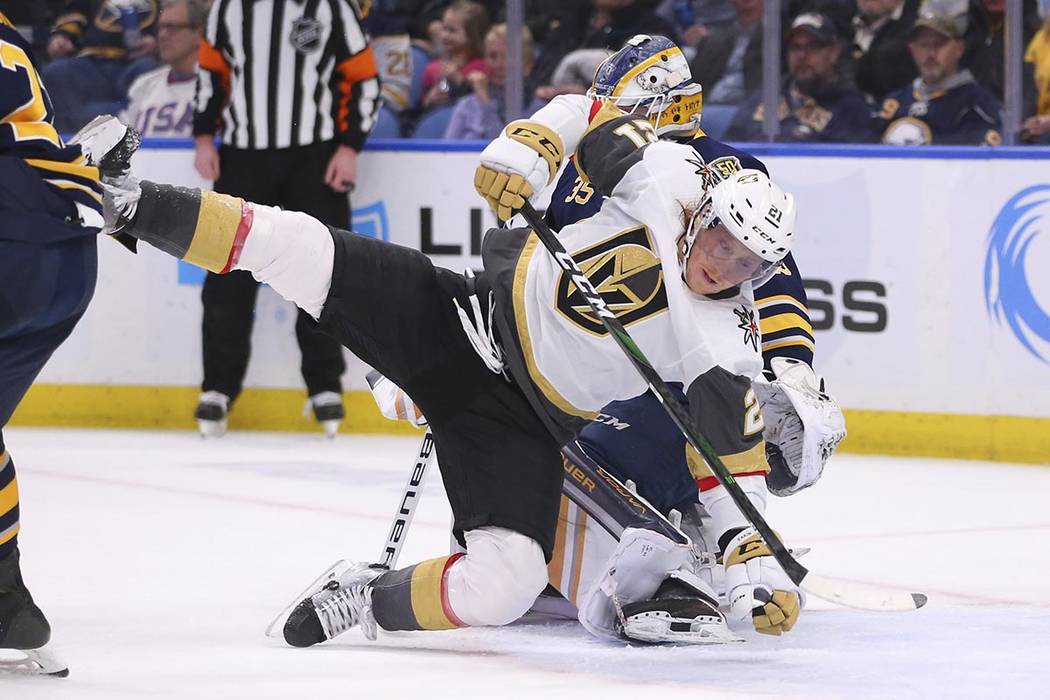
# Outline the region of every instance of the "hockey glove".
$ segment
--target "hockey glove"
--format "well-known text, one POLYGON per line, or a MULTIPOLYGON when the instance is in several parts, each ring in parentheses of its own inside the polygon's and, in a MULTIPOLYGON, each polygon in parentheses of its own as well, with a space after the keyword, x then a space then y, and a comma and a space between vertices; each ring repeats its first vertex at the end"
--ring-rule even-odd
POLYGON ((507 220, 535 193, 541 190, 552 181, 560 168, 564 157, 564 148, 561 137, 554 131, 541 123, 528 120, 519 120, 509 124, 501 135, 488 144, 480 156, 480 163, 475 174, 474 187, 502 220, 507 220))
POLYGON ((427 425, 427 420, 412 400, 402 389, 376 370, 371 370, 366 376, 366 380, 377 404, 383 416, 392 420, 405 420, 418 427, 423 427, 427 425))
POLYGON ((741 530, 728 532, 723 538, 732 536, 723 548, 723 558, 726 580, 727 595, 730 605, 730 618, 740 621, 750 619, 757 632, 765 634, 779 635, 792 629, 798 619, 805 601, 804 595, 787 576, 773 557, 768 547, 753 528, 746 528, 741 530))
POLYGON ((844 417, 837 403, 824 389, 824 383, 806 363, 791 358, 777 357, 770 362, 776 378, 773 382, 759 380, 752 383, 759 398, 766 427, 764 433, 771 470, 767 478, 769 491, 779 496, 789 495, 812 485, 820 478, 824 465, 846 434, 844 417))

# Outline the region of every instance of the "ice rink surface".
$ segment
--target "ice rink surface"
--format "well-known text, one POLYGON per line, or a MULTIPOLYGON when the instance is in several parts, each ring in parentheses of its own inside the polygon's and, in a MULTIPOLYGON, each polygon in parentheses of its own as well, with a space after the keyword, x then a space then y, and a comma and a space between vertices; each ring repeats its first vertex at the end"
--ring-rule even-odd
MULTIPOLYGON (((370 644, 355 630, 325 645, 298 651, 262 634, 270 618, 336 558, 376 559, 407 477, 417 443, 414 439, 344 436, 329 442, 318 436, 242 433, 207 442, 190 433, 8 429, 4 437, 18 469, 22 508, 21 558, 27 583, 54 626, 53 646, 71 666, 69 679, 0 677, 0 699, 9 700, 396 698, 804 698, 1048 698, 1050 638, 1050 469, 985 463, 836 455, 817 487, 788 499, 774 499, 767 517, 790 543, 814 548, 803 562, 816 572, 927 592, 931 604, 909 614, 875 614, 842 609, 812 599, 795 630, 781 639, 747 635, 747 643, 721 647, 642 648, 594 641, 572 622, 531 619, 507 628, 389 634, 370 644)), ((436 472, 430 477, 400 562, 406 564, 448 552, 449 511, 436 472)))

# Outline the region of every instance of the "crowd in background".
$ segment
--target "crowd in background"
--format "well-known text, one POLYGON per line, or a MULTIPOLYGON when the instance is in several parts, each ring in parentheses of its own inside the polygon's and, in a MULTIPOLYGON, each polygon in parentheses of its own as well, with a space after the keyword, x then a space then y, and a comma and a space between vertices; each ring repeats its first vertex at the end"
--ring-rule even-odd
MULTIPOLYGON (((784 0, 779 141, 805 142, 995 144, 1002 143, 1004 0, 784 0)), ((762 0, 525 0, 523 112, 530 113, 557 94, 584 93, 599 62, 635 33, 663 34, 678 42, 690 59, 693 76, 704 87, 704 130, 714 136, 737 141, 763 141, 762 60, 762 0)), ((62 131, 71 132, 98 113, 121 111, 148 135, 189 135, 195 51, 211 3, 206 0, 0 0, 0 9, 32 39, 39 52, 62 131)), ((376 0, 370 4, 367 21, 383 86, 384 103, 372 138, 492 139, 513 115, 504 114, 504 90, 508 32, 503 0, 376 0)), ((1047 0, 1023 0, 1022 143, 1050 143, 1050 23, 1047 0)))

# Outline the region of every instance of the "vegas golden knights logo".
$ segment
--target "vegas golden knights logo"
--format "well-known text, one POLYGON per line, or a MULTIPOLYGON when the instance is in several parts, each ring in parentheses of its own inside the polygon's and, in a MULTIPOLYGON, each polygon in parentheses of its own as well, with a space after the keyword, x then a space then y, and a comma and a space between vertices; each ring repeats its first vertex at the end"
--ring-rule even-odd
MULTIPOLYGON (((621 232, 591 247, 574 253, 573 257, 607 303, 608 307, 624 326, 648 318, 666 310, 668 305, 660 261, 648 231, 645 226, 621 232)), ((603 335, 607 333, 601 321, 590 308, 584 295, 573 281, 571 275, 563 271, 557 280, 556 305, 561 314, 585 331, 597 335, 603 335)))

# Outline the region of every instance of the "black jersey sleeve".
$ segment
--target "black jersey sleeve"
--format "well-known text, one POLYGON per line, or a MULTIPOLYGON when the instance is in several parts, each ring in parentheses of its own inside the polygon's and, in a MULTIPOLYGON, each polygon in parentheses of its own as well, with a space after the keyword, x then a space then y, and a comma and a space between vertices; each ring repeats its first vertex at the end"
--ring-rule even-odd
POLYGON ((631 167, 642 159, 645 147, 657 141, 655 130, 651 123, 641 117, 625 114, 614 106, 606 105, 593 118, 589 129, 582 138, 575 155, 575 163, 581 179, 589 184, 603 196, 610 196, 613 190, 631 167))

